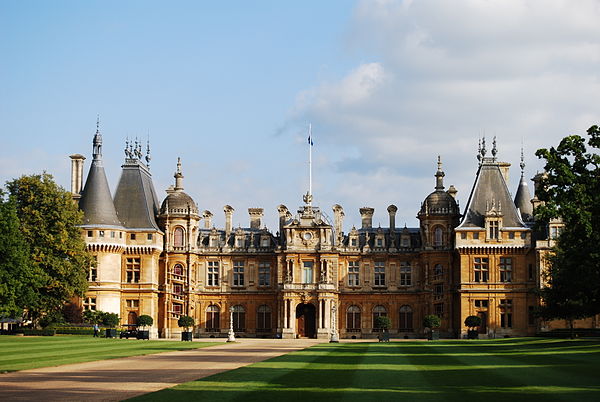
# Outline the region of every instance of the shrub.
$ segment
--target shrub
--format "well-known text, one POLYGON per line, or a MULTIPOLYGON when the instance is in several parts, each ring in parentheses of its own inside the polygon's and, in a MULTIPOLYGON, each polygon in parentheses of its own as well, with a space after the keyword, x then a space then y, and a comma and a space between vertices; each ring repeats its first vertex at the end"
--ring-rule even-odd
POLYGON ((375 320, 375 327, 384 330, 389 330, 391 327, 391 321, 389 317, 383 316, 377 316, 375 320))
POLYGON ((55 330, 56 334, 67 335, 93 335, 94 332, 92 328, 86 327, 56 327, 55 330))
POLYGON ((470 327, 468 328, 472 329, 481 325, 481 317, 472 315, 467 317, 466 318, 464 322, 465 326, 470 327))
POLYGON ((26 336, 54 336, 55 334, 55 330, 51 329, 23 329, 23 334, 26 336))
POLYGON ((104 313, 102 319, 102 323, 108 327, 113 328, 118 325, 120 320, 118 314, 114 313, 104 313))
POLYGON ((428 315, 424 317, 423 322, 423 327, 432 329, 437 328, 441 325, 441 318, 436 315, 428 315))
POLYGON ((138 317, 137 321, 137 325, 143 327, 148 327, 153 325, 153 319, 151 316, 147 315, 142 315, 138 317))

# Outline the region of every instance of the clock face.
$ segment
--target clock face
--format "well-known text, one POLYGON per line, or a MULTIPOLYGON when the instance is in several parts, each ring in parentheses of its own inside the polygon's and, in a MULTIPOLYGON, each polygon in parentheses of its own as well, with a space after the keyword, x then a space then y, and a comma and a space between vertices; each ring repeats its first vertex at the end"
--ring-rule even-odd
POLYGON ((309 240, 312 239, 313 236, 311 232, 305 232, 303 235, 303 237, 305 240, 309 240))

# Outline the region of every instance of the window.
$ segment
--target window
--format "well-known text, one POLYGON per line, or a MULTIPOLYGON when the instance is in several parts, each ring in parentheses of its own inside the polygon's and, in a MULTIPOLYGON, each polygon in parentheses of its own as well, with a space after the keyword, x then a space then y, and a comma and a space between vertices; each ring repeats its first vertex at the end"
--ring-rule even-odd
POLYGON ((88 311, 86 310, 96 311, 96 298, 94 297, 87 297, 84 302, 83 305, 84 310, 88 311))
POLYGON ((265 248, 270 246, 270 239, 267 237, 263 237, 261 240, 261 247, 265 248))
POLYGON ((434 232, 434 246, 442 246, 443 244, 443 231, 441 227, 437 227, 434 232))
POLYGON ((348 286, 358 286, 360 285, 359 278, 359 262, 357 261, 352 261, 348 262, 348 286))
POLYGON ((126 258, 126 282, 131 283, 138 283, 140 280, 140 258, 126 258))
POLYGON ((209 261, 208 263, 207 276, 207 286, 219 286, 219 262, 217 261, 209 261))
POLYGON ((385 263, 382 261, 378 261, 380 262, 375 262, 374 267, 374 286, 385 286, 385 263))
POLYGON ((503 328, 512 328, 512 299, 501 299, 500 302, 500 308, 501 312, 500 317, 500 326, 503 328))
POLYGON ((461 239, 465 239, 467 238, 467 234, 466 232, 462 232, 461 235, 461 239))
POLYGON ((514 239, 515 237, 515 233, 513 232, 509 232, 508 237, 510 239, 514 239))
POLYGON ((404 247, 410 247, 410 238, 407 236, 403 236, 401 240, 401 246, 404 247))
POLYGON ((123 236, 123 232, 119 232, 119 237, 121 240, 123 236))
POLYGON ((181 315, 183 312, 183 305, 179 303, 173 303, 173 310, 172 310, 174 314, 181 315))
POLYGON ((147 240, 149 240, 149 241, 153 240, 153 234, 149 233, 147 235, 147 240))
POLYGON ((512 258, 506 257, 501 257, 500 260, 500 281, 503 282, 511 282, 512 280, 512 258))
POLYGON ((270 286, 271 267, 269 262, 263 262, 259 263, 259 286, 270 286))
POLYGON ((440 299, 443 297, 444 287, 443 283, 438 283, 434 285, 434 290, 433 295, 434 293, 434 299, 440 299))
POLYGON ((383 239, 381 238, 377 238, 376 241, 376 246, 379 247, 383 247, 383 239))
POLYGON ((178 296, 183 295, 183 285, 181 284, 173 284, 173 294, 178 296))
POLYGON ((434 314, 441 318, 443 318, 442 317, 444 313, 444 304, 442 303, 437 303, 435 304, 434 305, 434 314))
POLYGON ((234 261, 233 274, 233 286, 244 286, 244 262, 242 261, 234 261))
POLYGON ((411 286, 412 284, 412 270, 410 262, 409 262, 404 261, 400 263, 400 286, 411 286))
POLYGON ((182 264, 181 264, 178 263, 173 266, 173 273, 174 275, 183 276, 184 274, 184 270, 182 264))
POLYGON ((313 262, 311 261, 304 261, 303 263, 302 278, 302 283, 307 284, 313 283, 313 262))
POLYGON ((210 240, 210 247, 218 247, 218 239, 215 237, 211 237, 210 240))
POLYGON ((97 257, 95 254, 93 257, 93 261, 89 268, 88 277, 88 281, 94 282, 92 281, 97 281, 97 265, 98 267, 97 257))
POLYGON ((270 331, 272 326, 271 321, 271 308, 266 305, 260 305, 257 310, 257 331, 270 331))
POLYGON ((234 331, 240 332, 244 332, 245 330, 245 311, 244 307, 240 305, 237 305, 233 307, 233 327, 234 331))
POLYGON ((346 320, 347 318, 346 327, 348 332, 359 332, 361 327, 361 309, 357 306, 353 305, 348 307, 347 311, 346 320))
POLYGON ((520 237, 521 239, 525 240, 527 237, 527 233, 525 232, 521 232, 520 237))
POLYGON ((473 235, 473 239, 477 240, 478 238, 479 240, 479 232, 474 232, 473 235))
POLYGON ((436 264, 434 267, 434 279, 441 279, 443 276, 443 266, 440 264, 436 264))
POLYGON ((488 306, 488 300, 475 300, 474 303, 475 307, 480 308, 487 308, 488 306))
POLYGON ((209 305, 206 310, 206 327, 207 331, 212 332, 218 332, 220 327, 220 316, 219 307, 215 305, 209 305))
POLYGON ((111 231, 111 238, 115 238, 116 233, 113 231, 111 231))
POLYGON ((387 316, 387 312, 384 306, 379 305, 374 307, 373 312, 373 331, 374 331, 378 332, 382 330, 376 325, 377 317, 382 316, 384 317, 387 316))
POLYGON ((184 232, 183 228, 179 227, 174 228, 173 237, 173 246, 176 247, 183 247, 184 245, 184 232))
POLYGON ((87 237, 92 237, 93 235, 93 231, 87 231, 87 237))
POLYGON ((533 281, 534 279, 534 271, 533 264, 529 264, 528 267, 528 280, 533 281))
POLYGON ((413 314, 412 309, 409 305, 405 305, 399 308, 399 331, 413 331, 413 314))
POLYGON ((499 237, 499 222, 494 220, 488 222, 489 238, 492 239, 498 239, 499 237))
POLYGON ((133 233, 130 235, 130 239, 132 240, 136 240, 136 235, 137 234, 133 233))
POLYGON ((240 237, 236 238, 236 247, 239 248, 243 248, 245 244, 245 239, 243 237, 240 237))
POLYGON ((357 240, 356 238, 352 238, 351 241, 351 246, 353 247, 357 247, 357 240))
POLYGON ((126 302, 126 306, 129 308, 139 308, 139 300, 137 299, 127 299, 126 302))
POLYGON ((105 233, 105 231, 103 230, 101 230, 97 233, 99 233, 99 237, 104 237, 105 233))
POLYGON ((487 282, 489 275, 489 258, 475 257, 474 260, 474 266, 475 282, 487 282))

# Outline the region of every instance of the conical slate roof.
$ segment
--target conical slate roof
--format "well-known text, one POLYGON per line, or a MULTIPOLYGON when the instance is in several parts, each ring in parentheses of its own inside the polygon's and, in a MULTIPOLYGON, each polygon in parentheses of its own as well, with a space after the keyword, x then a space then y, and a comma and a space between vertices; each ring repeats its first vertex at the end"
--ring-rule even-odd
POLYGON ((522 174, 520 181, 516 194, 514 202, 516 207, 520 210, 521 216, 524 221, 528 221, 532 220, 533 216, 533 207, 531 203, 531 197, 526 180, 522 174))
POLYGON ((158 199, 155 192, 150 172, 146 166, 138 159, 134 158, 128 158, 122 166, 122 171, 115 195, 114 202, 118 218, 126 228, 132 229, 149 230, 160 230, 154 217, 158 214, 159 208, 158 199))
POLYGON ((506 183, 501 171, 498 163, 495 158, 484 158, 478 170, 475 182, 468 201, 462 222, 459 224, 458 228, 471 227, 485 227, 485 218, 486 210, 492 205, 501 210, 503 217, 503 227, 525 227, 512 200, 506 183))
POLYGON ((93 158, 79 204, 80 209, 84 212, 84 226, 113 226, 122 227, 121 223, 118 219, 106 176, 103 166, 101 149, 102 145, 102 138, 98 128, 93 141, 94 148, 93 158))

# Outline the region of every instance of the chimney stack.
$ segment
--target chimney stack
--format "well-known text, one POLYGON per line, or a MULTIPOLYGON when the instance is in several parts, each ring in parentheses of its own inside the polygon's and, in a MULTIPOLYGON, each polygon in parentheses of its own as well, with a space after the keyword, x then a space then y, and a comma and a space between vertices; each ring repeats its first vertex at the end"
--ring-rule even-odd
POLYGON ((80 198, 83 182, 83 168, 85 157, 79 154, 70 155, 71 161, 71 191, 74 197, 72 198, 80 198))
POLYGON ((229 205, 225 205, 227 206, 224 206, 225 218, 225 229, 226 233, 230 233, 232 230, 232 217, 234 210, 234 208, 229 205))
POLYGON ((207 229, 211 229, 212 225, 212 218, 213 214, 210 211, 206 210, 203 213, 204 224, 204 228, 207 229))
POLYGON ((390 233, 393 233, 395 230, 395 216, 397 211, 397 207, 393 204, 388 206, 387 210, 389 214, 389 225, 390 233))
POLYGON ((361 215, 362 223, 362 227, 363 229, 367 229, 372 227, 372 219, 374 212, 374 208, 366 207, 364 207, 359 209, 359 211, 361 215))
POLYGON ((264 209, 262 208, 248 208, 248 212, 250 217, 250 228, 255 229, 260 229, 261 227, 261 219, 264 215, 264 209))

